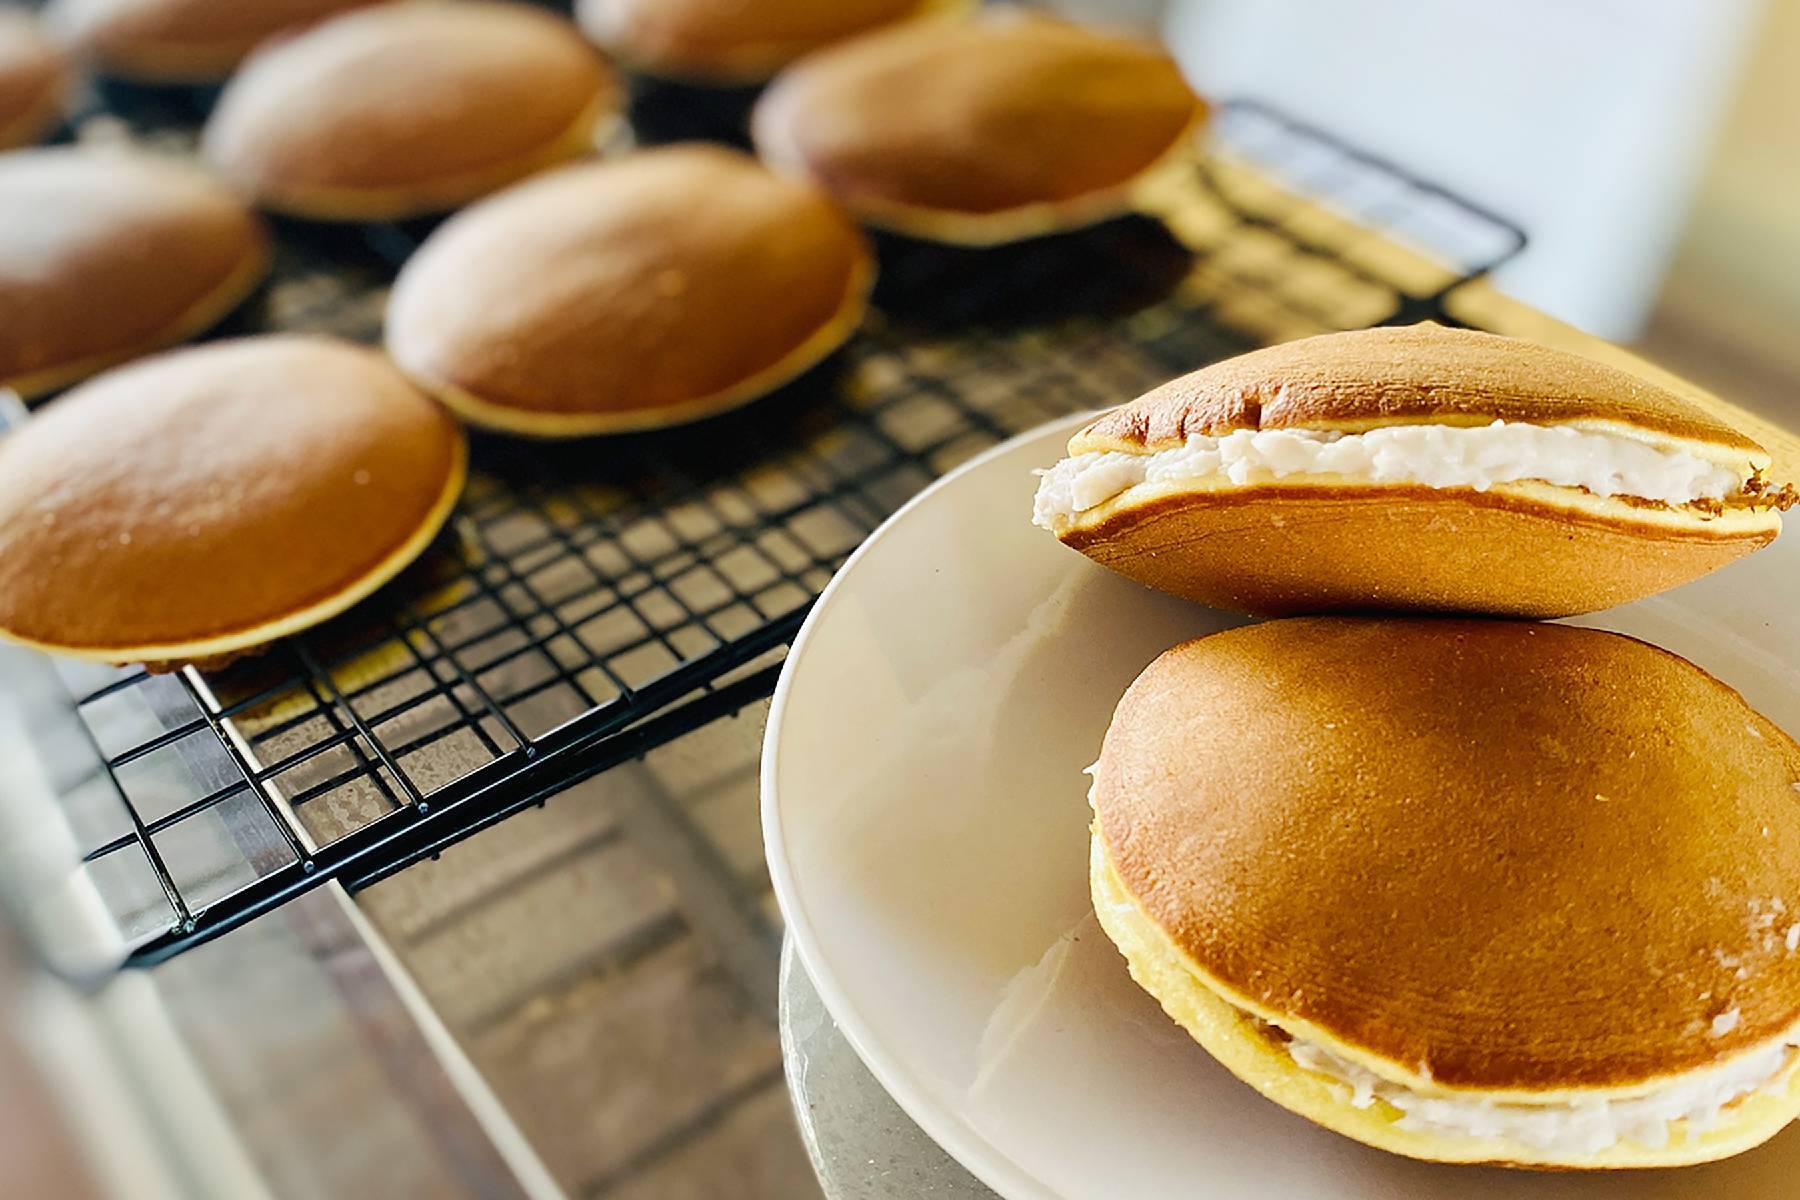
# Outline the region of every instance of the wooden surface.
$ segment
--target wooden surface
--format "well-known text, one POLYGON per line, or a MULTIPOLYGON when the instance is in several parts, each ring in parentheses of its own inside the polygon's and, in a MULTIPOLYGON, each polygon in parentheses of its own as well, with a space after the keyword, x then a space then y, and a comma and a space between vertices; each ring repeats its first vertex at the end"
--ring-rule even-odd
POLYGON ((564 1191, 574 1197, 628 1197, 638 1200, 796 1200, 819 1195, 783 1089, 775 1017, 779 934, 761 850, 756 769, 765 705, 759 705, 581 785, 359 895, 359 907, 388 942, 564 1191))
POLYGON ((378 1179, 384 1200, 518 1200, 524 1194, 401 1003, 367 945, 339 907, 341 893, 328 889, 302 898, 281 911, 168 963, 152 975, 175 1023, 275 1196, 283 1200, 330 1200, 363 1194, 378 1179))
POLYGON ((5 1194, 26 1197, 56 1197, 60 1200, 94 1200, 99 1194, 78 1148, 64 1127, 39 1068, 20 1040, 17 1019, 29 975, 22 952, 8 927, 0 923, 0 1176, 5 1194))

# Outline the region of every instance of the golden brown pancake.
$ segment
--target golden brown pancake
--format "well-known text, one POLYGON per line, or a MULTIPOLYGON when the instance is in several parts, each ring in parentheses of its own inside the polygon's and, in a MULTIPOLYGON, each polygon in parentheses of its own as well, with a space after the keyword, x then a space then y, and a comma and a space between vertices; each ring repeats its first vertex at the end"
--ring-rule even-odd
POLYGON ((1205 110, 1170 57, 1154 45, 1021 13, 999 13, 968 22, 927 21, 876 31, 809 56, 782 73, 757 103, 751 124, 758 153, 776 169, 812 177, 867 223, 922 238, 977 245, 1005 242, 1098 222, 1130 209, 1135 187, 1147 172, 1187 151, 1205 110))
POLYGON ((617 58, 644 73, 702 84, 737 84, 763 81, 800 55, 845 37, 928 11, 965 7, 967 0, 755 0, 577 0, 577 18, 591 37, 617 58))
POLYGON ((1237 628, 1171 649, 1144 672, 1121 700, 1093 773, 1095 910, 1142 985, 1224 1065, 1278 1103, 1358 1140, 1416 1158, 1563 1167, 1666 1166, 1726 1156, 1767 1139, 1800 1111, 1800 746, 1724 684, 1677 656, 1623 636, 1567 626, 1468 620, 1305 618, 1237 628))
POLYGON ((1067 544, 1139 582, 1219 607, 1264 614, 1383 610, 1454 611, 1542 617, 1598 610, 1680 585, 1765 545, 1776 536, 1793 490, 1768 479, 1769 455, 1754 441, 1654 382, 1558 350, 1489 334, 1424 325, 1323 335, 1246 354, 1179 378, 1094 421, 1071 439, 1066 457, 1041 482, 1035 519, 1067 544))
POLYGON ((225 79, 254 46, 272 36, 374 0, 52 0, 46 14, 52 28, 101 70, 116 77, 151 83, 209 83, 225 79))
POLYGON ((55 126, 62 117, 62 106, 70 75, 61 53, 44 35, 29 13, 0 8, 0 151, 35 141, 55 126))
POLYGON ((59 148, 16 152, 0 158, 0 384, 29 398, 77 380, 114 363, 190 337, 216 322, 256 286, 268 268, 268 240, 259 222, 231 192, 192 168, 147 156, 59 148))
POLYGON ((111 372, 58 399, 0 444, 0 635, 56 652, 113 662, 187 662, 255 648, 336 615, 390 579, 430 543, 460 492, 465 470, 465 441, 455 422, 375 351, 325 338, 272 335, 182 350, 111 372))
POLYGON ((347 13, 257 51, 231 80, 206 127, 203 152, 220 172, 267 208, 306 218, 350 221, 396 219, 453 208, 544 167, 593 152, 599 123, 617 119, 622 96, 606 66, 568 21, 524 4, 465 0, 393 4, 347 13))
POLYGON ((699 419, 754 399, 792 378, 843 342, 859 323, 873 271, 871 255, 855 229, 815 188, 775 177, 740 152, 695 145, 642 152, 611 163, 573 167, 530 181, 457 215, 434 233, 402 270, 389 302, 386 339, 391 355, 414 378, 472 423, 534 436, 567 437, 666 426, 699 419))

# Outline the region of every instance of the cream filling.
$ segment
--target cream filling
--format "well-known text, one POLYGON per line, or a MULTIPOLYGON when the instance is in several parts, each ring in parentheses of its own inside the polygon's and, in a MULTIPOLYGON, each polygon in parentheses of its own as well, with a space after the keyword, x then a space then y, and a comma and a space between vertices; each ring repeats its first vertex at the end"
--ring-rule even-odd
POLYGON ((1222 437, 1195 435, 1181 445, 1145 454, 1100 451, 1070 456, 1043 473, 1035 498, 1034 523, 1051 530, 1141 484, 1203 482, 1242 485, 1298 475, 1329 475, 1362 482, 1420 484, 1436 488, 1469 488, 1483 492, 1497 484, 1529 480, 1582 489, 1606 498, 1619 495, 1674 505, 1721 499, 1742 489, 1746 475, 1684 451, 1663 449, 1627 436, 1566 427, 1497 421, 1485 426, 1394 425, 1351 434, 1306 430, 1236 430, 1222 437))
POLYGON ((1652 1150, 1666 1147, 1673 1137, 1702 1133, 1721 1124, 1733 1103, 1758 1091, 1779 1095, 1793 1062, 1796 1045, 1781 1041, 1741 1056, 1720 1067, 1697 1073, 1643 1095, 1621 1099, 1593 1098, 1562 1103, 1526 1104, 1430 1096, 1386 1079, 1316 1043, 1294 1038, 1285 1049, 1299 1067, 1349 1087, 1351 1105, 1364 1110, 1380 1100, 1403 1114, 1396 1124, 1400 1129, 1429 1134, 1506 1140, 1560 1155, 1593 1155, 1624 1141, 1652 1150))

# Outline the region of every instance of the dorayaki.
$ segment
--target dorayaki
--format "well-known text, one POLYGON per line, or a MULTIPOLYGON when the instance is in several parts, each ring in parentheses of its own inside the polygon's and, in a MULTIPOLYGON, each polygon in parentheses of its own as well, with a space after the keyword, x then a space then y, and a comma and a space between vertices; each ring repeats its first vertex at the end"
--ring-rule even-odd
POLYGON ((1561 625, 1483 620, 1315 617, 1248 625, 1173 648, 1148 667, 1120 701, 1093 772, 1092 890, 1096 913, 1138 982, 1218 1061, 1266 1097, 1316 1123, 1376 1147, 1423 1160, 1582 1169, 1672 1166, 1732 1156, 1773 1136, 1800 1112, 1800 746, 1720 681, 1678 656, 1618 634, 1561 625))
POLYGON ((1034 519, 1066 544, 1139 582, 1219 607, 1261 614, 1385 610, 1458 611, 1546 618, 1602 609, 1685 583, 1771 542, 1796 495, 1770 475, 1770 454, 1746 435, 1648 378, 1531 342, 1432 324, 1322 335, 1253 352, 1181 377, 1095 420, 1070 439, 1066 457, 1042 473, 1034 519))

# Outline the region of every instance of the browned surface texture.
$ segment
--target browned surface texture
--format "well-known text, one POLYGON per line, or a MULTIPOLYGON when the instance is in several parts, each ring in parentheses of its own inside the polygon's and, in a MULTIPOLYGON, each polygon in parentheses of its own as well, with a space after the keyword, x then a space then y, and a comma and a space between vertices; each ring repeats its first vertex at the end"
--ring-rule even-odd
POLYGON ((1482 424, 1495 419, 1543 424, 1598 420, 1624 423, 1649 432, 1762 454, 1762 447, 1729 424, 1648 378, 1535 342, 1424 324, 1321 335, 1258 350, 1185 375, 1107 414, 1071 439, 1069 451, 1157 448, 1182 443, 1189 436, 1259 428, 1360 429, 1388 423, 1430 421, 1482 424))
POLYGON ((807 172, 852 208, 901 206, 959 214, 987 214, 1047 203, 1072 202, 1125 184, 1161 159, 1195 120, 1201 108, 1172 59, 1153 45, 1014 14, 964 23, 924 22, 871 34, 812 56, 783 74, 758 103, 752 124, 760 153, 779 166, 807 172))
POLYGON ((112 373, 59 400, 0 445, 0 631, 35 642, 90 651, 183 644, 247 632, 324 603, 380 569, 433 519, 462 466, 462 438, 454 423, 374 352, 325 339, 269 336, 179 352, 112 373))
POLYGON ((867 282, 868 250, 852 226, 815 189, 774 177, 744 155, 717 148, 682 147, 639 153, 619 162, 571 168, 520 186, 449 221, 403 269, 391 299, 387 330, 388 347, 403 368, 434 390, 455 389, 490 406, 570 419, 570 424, 684 410, 777 369, 836 327, 847 337, 867 282))
POLYGON ((1175 495, 1127 507, 1063 535, 1063 542, 1137 582, 1215 607, 1266 615, 1389 610, 1551 617, 1595 611, 1649 596, 1697 578, 1771 542, 1779 529, 1773 518, 1759 526, 1718 533, 1697 519, 1686 529, 1632 521, 1633 509, 1620 503, 1583 509, 1555 506, 1497 489, 1486 492, 1399 485, 1353 488, 1272 485, 1175 495))
POLYGON ((579 0, 577 16, 592 38, 637 67, 684 77, 736 79, 766 77, 797 56, 841 38, 908 15, 932 4, 929 0, 733 0, 579 0))
POLYGON ((1124 696, 1107 736, 1094 783, 1098 830, 1125 885, 1182 949, 1225 988, 1448 1087, 1543 1089, 1623 1085, 1701 1066, 1790 1030, 1800 1018, 1800 956, 1785 949, 1785 931, 1800 913, 1800 747, 1718 681, 1677 657, 1624 637, 1557 625, 1313 618, 1243 627, 1175 648, 1154 663, 1124 696), (1742 1013, 1736 1029, 1715 1038, 1710 1022, 1731 1009, 1742 1013))
POLYGON ((178 80, 222 80, 253 46, 271 35, 373 0, 53 0, 49 12, 53 27, 105 70, 125 77, 178 80))
POLYGON ((408 3, 348 13, 257 52, 232 80, 207 126, 205 154, 228 178, 275 207, 413 212, 454 205, 526 173, 554 156, 571 157, 589 148, 593 122, 602 107, 617 107, 620 96, 607 68, 567 21, 520 3, 408 3))
POLYGON ((265 236, 252 214, 230 193, 195 170, 149 158, 75 149, 48 149, 13 154, 0 161, 0 384, 35 394, 37 379, 95 369, 106 362, 151 349, 181 335, 195 312, 215 305, 222 289, 241 292, 250 286, 267 253, 265 236))
POLYGON ((68 84, 68 74, 61 54, 46 37, 28 13, 0 8, 0 151, 35 139, 53 125, 60 115, 61 92, 68 84))

